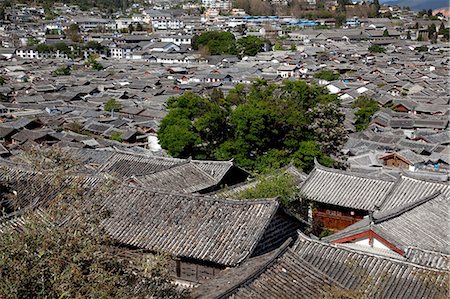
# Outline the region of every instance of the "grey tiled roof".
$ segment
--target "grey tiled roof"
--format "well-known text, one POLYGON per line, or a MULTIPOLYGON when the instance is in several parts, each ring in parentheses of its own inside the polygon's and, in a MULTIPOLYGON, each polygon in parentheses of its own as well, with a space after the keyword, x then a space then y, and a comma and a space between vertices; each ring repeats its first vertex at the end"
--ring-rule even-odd
POLYGON ((51 176, 47 176, 44 171, 40 172, 26 170, 22 167, 0 164, 0 186, 3 191, 10 192, 15 191, 20 202, 20 207, 15 203, 8 200, 0 202, 0 207, 5 208, 13 207, 15 211, 31 207, 35 207, 47 203, 56 198, 69 194, 73 191, 74 184, 80 187, 85 194, 98 187, 104 181, 99 177, 93 176, 71 175, 63 182, 55 182, 51 176))
POLYGON ((403 174, 393 187, 388 196, 380 203, 379 207, 381 211, 386 211, 406 204, 415 202, 421 199, 431 195, 437 192, 442 192, 444 196, 450 197, 450 186, 448 183, 436 182, 418 179, 414 178, 404 175, 403 174))
POLYGON ((185 192, 190 193, 199 192, 219 184, 220 180, 216 179, 192 163, 185 163, 148 175, 136 177, 136 178, 142 186, 156 188, 162 190, 185 192))
POLYGON ((344 297, 349 298, 444 298, 448 290, 447 283, 449 276, 447 269, 434 269, 399 259, 384 257, 345 247, 327 244, 319 241, 314 241, 300 234, 298 239, 291 249, 286 243, 278 249, 265 255, 250 259, 237 268, 227 269, 214 279, 193 290, 192 294, 194 298, 326 298, 344 297))
POLYGON ((369 218, 364 219, 325 239, 330 242, 371 230, 401 250, 405 252, 409 246, 412 246, 427 250, 442 252, 446 254, 450 254, 450 241, 447 236, 448 232, 442 228, 442 221, 449 218, 450 214, 448 208, 449 198, 439 193, 437 193, 383 212, 375 212, 373 216, 373 223, 371 223, 369 218))
POLYGON ((172 193, 123 186, 104 199, 105 206, 111 211, 111 217, 105 220, 103 224, 107 232, 121 243, 153 251, 162 251, 175 256, 207 261, 218 264, 232 266, 239 264, 252 253, 270 221, 278 209, 278 202, 272 199, 249 201, 226 200, 209 197, 172 193))
POLYGON ((408 247, 405 253, 405 257, 408 261, 424 266, 445 270, 449 271, 448 270, 450 267, 450 255, 439 252, 426 250, 420 248, 414 247, 408 247))
POLYGON ((302 194, 311 200, 318 202, 361 210, 373 210, 376 205, 380 204, 387 195, 394 184, 394 180, 384 180, 361 174, 354 174, 344 171, 326 168, 316 164, 316 168, 309 174, 308 178, 301 187, 302 194))
POLYGON ((307 262, 345 287, 353 291, 353 295, 359 298, 388 298, 397 299, 402 298, 406 299, 415 298, 445 298, 448 293, 448 283, 449 275, 448 271, 437 270, 397 259, 383 257, 335 245, 327 244, 309 239, 300 235, 292 250, 307 262))
POLYGON ((199 287, 194 289, 191 295, 194 298, 265 298, 314 298, 331 297, 333 290, 343 290, 344 287, 326 275, 320 272, 313 266, 300 257, 288 247, 290 240, 277 249, 264 255, 250 259, 237 268, 227 269, 212 280, 203 284, 199 287))

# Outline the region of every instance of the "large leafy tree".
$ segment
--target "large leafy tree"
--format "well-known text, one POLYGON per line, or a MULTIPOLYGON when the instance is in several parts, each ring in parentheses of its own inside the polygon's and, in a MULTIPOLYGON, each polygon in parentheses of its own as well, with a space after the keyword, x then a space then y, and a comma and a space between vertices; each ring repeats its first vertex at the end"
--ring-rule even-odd
POLYGON ((253 56, 262 51, 264 46, 267 41, 255 36, 250 36, 244 37, 236 41, 236 40, 233 34, 229 32, 215 31, 209 31, 211 32, 206 32, 194 37, 192 44, 193 48, 203 53, 206 52, 212 55, 221 55, 223 54, 253 56))
POLYGON ((197 50, 202 47, 207 47, 211 55, 232 54, 237 54, 236 42, 233 34, 229 32, 215 31, 208 31, 210 32, 205 32, 197 36, 195 36, 192 42, 192 45, 195 50, 197 50))
POLYGON ((67 37, 68 38, 74 42, 78 42, 77 43, 82 41, 82 37, 80 33, 80 29, 78 25, 76 24, 70 24, 68 28, 65 31, 65 33, 67 37))
POLYGON ((315 78, 329 81, 337 80, 339 77, 340 76, 339 73, 333 71, 328 69, 324 69, 314 74, 314 76, 315 78))
POLYGON ((254 56, 258 53, 262 51, 266 41, 256 36, 248 36, 242 38, 237 41, 237 45, 239 52, 239 54, 247 56, 254 56))
POLYGON ((385 52, 385 48, 381 46, 377 45, 373 45, 368 47, 369 52, 374 53, 383 53, 385 52))
POLYGON ((345 118, 343 114, 339 110, 339 106, 333 101, 329 102, 322 102, 310 110, 311 117, 312 121, 310 123, 308 128, 312 130, 316 140, 322 150, 326 154, 333 154, 337 148, 342 148, 346 140, 346 132, 342 124, 345 118))
POLYGON ((370 97, 364 96, 360 96, 353 102, 352 107, 357 109, 355 112, 356 119, 355 123, 355 127, 357 131, 362 131, 368 128, 370 122, 373 115, 380 109, 378 103, 370 97))
POLYGON ((292 161, 306 171, 312 169, 315 157, 328 166, 333 164, 330 157, 337 154, 346 139, 345 131, 343 127, 343 116, 339 111, 339 102, 336 96, 328 94, 325 88, 314 85, 309 85, 303 81, 285 81, 282 85, 270 84, 263 80, 258 80, 250 86, 239 85, 222 98, 220 92, 212 92, 210 97, 202 97, 189 92, 177 97, 170 98, 168 102, 169 114, 162 120, 158 136, 162 147, 175 157, 224 160, 233 158, 239 165, 248 169, 262 172, 285 165, 292 161))
POLYGON ((113 98, 109 99, 104 105, 104 110, 107 111, 111 112, 112 111, 118 111, 120 110, 122 106, 120 102, 113 98))

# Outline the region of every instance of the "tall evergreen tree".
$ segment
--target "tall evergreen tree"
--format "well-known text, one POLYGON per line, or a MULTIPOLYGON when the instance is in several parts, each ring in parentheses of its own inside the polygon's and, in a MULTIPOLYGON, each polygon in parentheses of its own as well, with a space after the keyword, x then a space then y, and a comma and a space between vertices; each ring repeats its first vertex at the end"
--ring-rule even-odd
POLYGON ((440 35, 444 35, 445 31, 445 26, 443 22, 441 22, 438 33, 440 35))
POLYGON ((378 15, 379 14, 380 6, 379 0, 374 0, 373 3, 374 6, 376 10, 376 14, 378 15))
POLYGON ((337 0, 337 4, 338 4, 337 10, 340 12, 344 12, 346 11, 346 7, 347 1, 345 0, 337 0))
POLYGON ((429 39, 432 39, 433 37, 436 33, 436 26, 435 24, 431 24, 428 28, 428 35, 429 39))

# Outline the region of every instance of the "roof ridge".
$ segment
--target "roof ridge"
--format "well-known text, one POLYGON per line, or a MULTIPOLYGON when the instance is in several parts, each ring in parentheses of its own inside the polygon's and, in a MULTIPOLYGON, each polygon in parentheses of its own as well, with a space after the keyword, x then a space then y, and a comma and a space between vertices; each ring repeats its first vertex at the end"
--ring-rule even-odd
POLYGON ((180 161, 180 163, 176 163, 168 167, 161 170, 155 171, 151 173, 145 174, 132 175, 133 177, 138 178, 145 178, 145 177, 161 173, 167 171, 171 170, 174 168, 185 165, 189 165, 190 163, 189 159, 184 161, 180 161))
MULTIPOLYGON (((369 175, 370 174, 365 174, 356 172, 352 172, 344 170, 326 167, 317 163, 315 166, 314 170, 316 169, 333 173, 340 174, 348 176, 350 176, 358 178, 368 179, 380 181, 391 182, 395 180, 390 180, 369 175)), ((310 176, 312 172, 313 171, 311 171, 310 176)))
POLYGON ((390 198, 398 186, 401 184, 402 180, 402 175, 404 174, 400 174, 400 177, 396 179, 396 180, 392 186, 391 187, 389 191, 386 195, 384 199, 378 204, 374 207, 377 208, 379 211, 383 205, 387 202, 388 198, 390 198))
POLYGON ((196 163, 191 161, 193 160, 189 160, 187 164, 192 166, 196 169, 203 173, 204 174, 210 179, 215 182, 217 183, 222 179, 217 179, 215 178, 204 170, 197 165, 195 164, 196 163))
POLYGON ((135 186, 124 183, 121 187, 140 190, 150 192, 170 195, 181 196, 189 198, 203 198, 209 200, 227 203, 246 204, 258 204, 271 203, 275 203, 279 205, 278 197, 270 198, 264 198, 248 200, 244 200, 227 198, 223 198, 212 196, 202 194, 186 193, 179 192, 160 189, 149 187, 135 186))
POLYGON ((447 180, 447 182, 443 181, 438 181, 434 179, 430 178, 418 178, 413 176, 415 175, 410 172, 404 171, 402 171, 401 176, 407 179, 409 179, 424 182, 439 184, 441 184, 445 186, 450 186, 450 184, 447 180))
MULTIPOLYGON (((222 292, 218 294, 215 298, 225 298, 233 294, 235 290, 243 285, 248 283, 252 281, 262 274, 265 270, 273 264, 283 254, 288 251, 289 247, 293 240, 290 236, 281 246, 276 249, 272 251, 273 256, 271 257, 257 269, 253 271, 244 278, 239 281, 229 288, 222 292)), ((256 244, 260 241, 258 240, 256 244)))
MULTIPOLYGON (((429 267, 410 262, 404 259, 400 259, 383 255, 379 255, 374 253, 343 246, 341 246, 338 244, 332 244, 323 242, 319 240, 314 240, 303 234, 298 236, 305 241, 325 246, 332 247, 330 248, 346 251, 355 253, 375 258, 387 260, 392 262, 397 263, 408 265, 415 267, 433 271, 438 272, 448 272, 448 271, 436 269, 437 268, 429 267)), ((293 246, 293 250, 298 247, 297 243, 298 243, 299 238, 293 246)))
MULTIPOLYGON (((175 164, 168 167, 167 169, 189 162, 187 159, 170 158, 166 157, 152 156, 147 156, 143 154, 127 152, 116 148, 111 149, 113 150, 103 149, 98 149, 100 150, 95 149, 95 151, 103 151, 113 153, 102 165, 98 170, 98 173, 106 172, 104 171, 115 158, 117 163, 117 157, 121 155, 123 156, 121 157, 128 157, 135 158, 159 160, 168 161, 173 161, 175 164)), ((155 173, 154 171, 152 174, 155 173)))
POLYGON ((414 202, 405 204, 384 212, 378 212, 382 215, 378 218, 375 217, 378 215, 374 215, 374 223, 377 224, 391 219, 399 216, 421 205, 442 195, 442 191, 438 190, 432 194, 422 198, 414 202))

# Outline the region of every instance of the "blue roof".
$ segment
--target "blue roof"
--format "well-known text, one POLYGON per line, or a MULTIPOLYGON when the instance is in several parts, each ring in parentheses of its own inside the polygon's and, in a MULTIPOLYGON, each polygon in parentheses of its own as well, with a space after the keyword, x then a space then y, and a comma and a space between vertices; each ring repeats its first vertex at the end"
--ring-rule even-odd
POLYGON ((288 22, 291 24, 306 25, 318 25, 319 23, 315 21, 309 20, 299 20, 297 21, 292 21, 288 22))
POLYGON ((280 17, 278 16, 243 16, 244 19, 265 19, 263 18, 277 19, 280 17))

